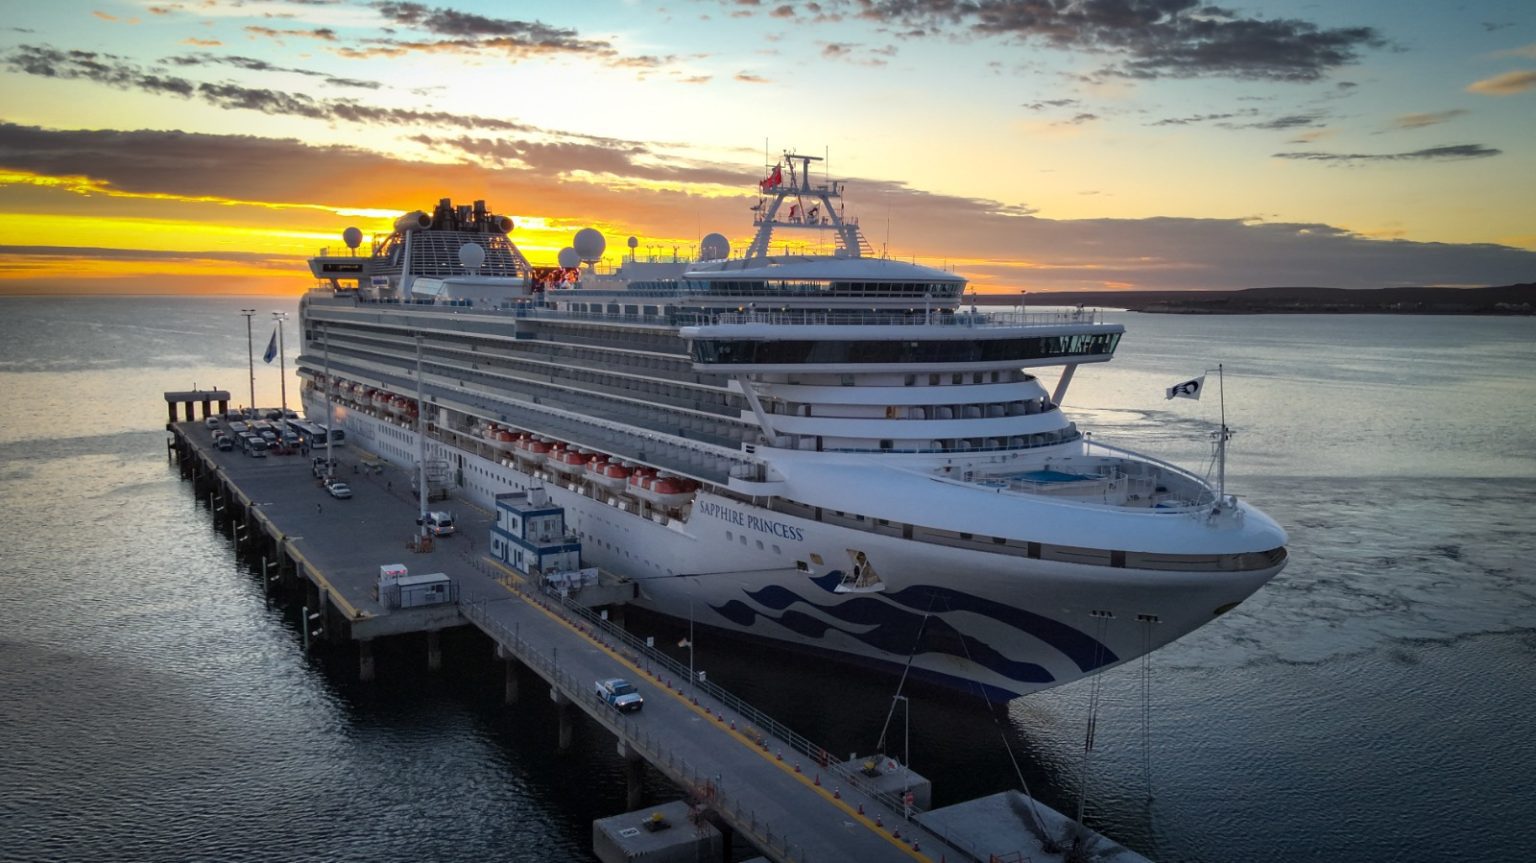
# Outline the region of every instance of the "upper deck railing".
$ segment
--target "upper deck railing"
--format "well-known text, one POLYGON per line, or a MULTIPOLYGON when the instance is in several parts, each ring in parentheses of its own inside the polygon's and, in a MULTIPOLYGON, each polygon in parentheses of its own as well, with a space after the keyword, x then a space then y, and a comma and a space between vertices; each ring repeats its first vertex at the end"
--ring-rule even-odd
POLYGON ((728 325, 814 326, 850 325, 869 326, 928 326, 974 328, 1004 328, 1008 327, 1095 324, 1104 322, 1102 312, 1095 310, 1075 310, 1059 312, 972 312, 935 309, 931 311, 802 310, 686 313, 679 315, 679 323, 685 326, 728 325))
POLYGON ((675 327, 732 325, 799 326, 888 326, 990 329, 1105 324, 1104 311, 1083 309, 1043 312, 996 312, 958 311, 936 308, 925 312, 920 309, 849 310, 806 309, 731 311, 693 310, 685 308, 665 312, 657 302, 633 304, 637 309, 647 305, 657 308, 656 313, 561 309, 529 302, 512 305, 483 305, 467 300, 417 299, 377 299, 348 295, 340 299, 327 289, 316 289, 311 295, 320 300, 338 299, 341 304, 363 306, 396 306, 415 309, 540 320, 675 327))

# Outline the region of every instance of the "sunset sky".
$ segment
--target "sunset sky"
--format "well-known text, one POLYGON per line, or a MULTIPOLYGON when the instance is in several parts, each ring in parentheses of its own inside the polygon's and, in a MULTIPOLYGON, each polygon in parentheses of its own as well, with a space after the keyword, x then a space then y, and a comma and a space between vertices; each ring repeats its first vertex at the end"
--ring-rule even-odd
POLYGON ((581 226, 606 233, 612 263, 631 234, 646 252, 688 252, 705 232, 720 231, 740 250, 751 235, 749 207, 765 164, 787 148, 829 157, 829 173, 848 182, 848 207, 877 251, 962 272, 983 291, 1503 284, 1536 280, 1536 4, 1526 1, 1199 4, 1191 0, 901 0, 436 3, 269 0, 9 3, 0 31, 0 292, 301 292, 312 285, 302 261, 354 224, 372 235, 402 211, 481 198, 518 221, 513 238, 535 263, 550 262, 581 226))

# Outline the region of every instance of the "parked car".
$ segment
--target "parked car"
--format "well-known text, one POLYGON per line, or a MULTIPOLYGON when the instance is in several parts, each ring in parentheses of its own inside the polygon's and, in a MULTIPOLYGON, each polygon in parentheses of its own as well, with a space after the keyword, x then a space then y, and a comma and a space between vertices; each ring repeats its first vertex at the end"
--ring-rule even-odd
POLYGON ((327 483, 325 487, 327 491, 333 498, 342 499, 348 499, 352 497, 353 493, 349 485, 344 482, 336 480, 327 483))
POLYGON ((205 427, 212 429, 217 429, 220 424, 219 419, 215 416, 211 415, 205 418, 204 423, 205 427))
POLYGON ((597 681, 595 685, 598 697, 613 708, 621 712, 633 712, 638 711, 643 707, 644 699, 632 684, 622 678, 613 678, 597 681))

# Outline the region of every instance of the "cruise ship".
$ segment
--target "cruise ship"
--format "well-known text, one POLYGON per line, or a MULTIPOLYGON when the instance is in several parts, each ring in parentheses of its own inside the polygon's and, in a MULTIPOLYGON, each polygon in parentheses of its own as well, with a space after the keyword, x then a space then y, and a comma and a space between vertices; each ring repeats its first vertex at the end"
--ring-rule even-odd
POLYGON ((633 581, 637 605, 694 624, 855 662, 849 669, 880 668, 1004 700, 1083 678, 1159 648, 1229 611, 1279 572, 1286 562, 1286 534, 1270 517, 1194 472, 1087 437, 1060 407, 1078 365, 1110 361, 1125 329, 1089 311, 980 313, 965 300, 966 280, 951 272, 877 256, 844 205, 844 184, 814 174, 816 157, 787 153, 753 189, 755 238, 739 256, 719 233, 705 237, 692 259, 639 259, 635 237, 618 268, 602 267, 607 239, 588 227, 548 267, 531 264, 512 240, 515 224, 479 202, 410 213, 365 248, 355 227, 344 232, 348 250, 324 250, 309 262, 318 285, 301 300, 303 401, 307 415, 346 430, 350 443, 422 475, 429 487, 494 510, 498 497, 540 489, 563 511, 584 563, 633 581), (781 242, 794 231, 817 235, 824 253, 800 254, 781 242))

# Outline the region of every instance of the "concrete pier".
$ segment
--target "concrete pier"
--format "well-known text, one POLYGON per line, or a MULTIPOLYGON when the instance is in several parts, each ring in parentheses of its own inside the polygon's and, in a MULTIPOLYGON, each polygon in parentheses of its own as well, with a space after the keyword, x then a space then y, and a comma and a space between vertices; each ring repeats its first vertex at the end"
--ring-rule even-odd
POLYGON ((595 854, 602 863, 691 863, 721 860, 723 845, 721 833, 684 802, 675 802, 597 820, 593 825, 593 846, 595 854))
MULTIPOLYGON (((938 861, 986 858, 994 844, 991 821, 955 807, 924 813, 932 790, 921 776, 887 769, 868 776, 860 759, 845 762, 710 681, 685 685, 688 670, 578 602, 551 595, 469 548, 466 536, 487 536, 493 515, 464 502, 454 502, 460 536, 445 538, 426 553, 407 548, 417 531, 408 475, 390 469, 377 473, 349 470, 354 453, 343 449, 341 473, 355 489, 352 500, 330 499, 298 456, 255 459, 211 448, 208 430, 199 423, 173 423, 172 455, 200 499, 210 493, 223 509, 234 541, 275 562, 274 585, 291 584, 316 618, 302 621, 305 641, 357 641, 359 678, 377 675, 372 640, 418 632, 426 635, 429 668, 442 666, 441 629, 472 625, 497 645, 497 656, 505 660, 504 695, 509 702, 518 699, 520 665, 542 679, 558 709, 557 746, 570 747, 579 713, 615 737, 624 765, 627 798, 638 807, 646 762, 694 803, 690 812, 731 830, 770 860, 938 861), (441 602, 409 608, 381 593, 380 566, 404 561, 412 574, 433 574, 450 589, 441 602), (623 676, 637 685, 647 701, 640 713, 619 713, 595 696, 593 682, 623 676), (906 790, 912 790, 912 820, 905 820, 906 790)), ((1037 819, 1045 836, 1029 857, 1036 863, 1065 860, 1070 837, 1087 832, 1058 814, 1037 819)), ((1090 859, 1140 860, 1104 838, 1094 837, 1090 859)), ((1050 811, 1030 800, 1030 812, 1050 811)))
POLYGON ((375 679, 376 671, 372 648, 372 639, 363 639, 358 641, 359 661, 358 677, 361 682, 370 682, 375 679))
POLYGON ((426 633, 427 666, 429 670, 436 671, 441 670, 442 660, 442 652, 439 630, 433 630, 426 633))

